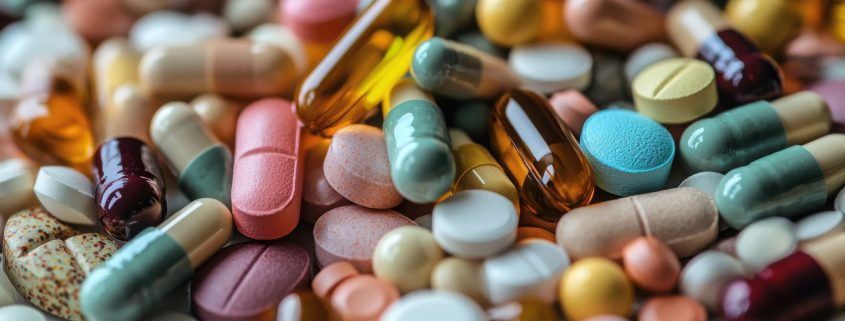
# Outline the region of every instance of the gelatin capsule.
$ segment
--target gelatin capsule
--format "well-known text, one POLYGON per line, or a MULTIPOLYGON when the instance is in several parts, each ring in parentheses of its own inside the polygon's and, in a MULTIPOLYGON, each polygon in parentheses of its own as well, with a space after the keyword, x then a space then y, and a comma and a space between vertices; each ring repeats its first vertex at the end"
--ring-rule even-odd
POLYGON ((451 137, 453 154, 455 158, 457 173, 454 185, 451 192, 455 193, 466 190, 481 189, 492 191, 504 196, 511 200, 518 209, 519 202, 519 193, 500 165, 485 147, 472 141, 467 134, 462 131, 452 128, 449 132, 451 137))

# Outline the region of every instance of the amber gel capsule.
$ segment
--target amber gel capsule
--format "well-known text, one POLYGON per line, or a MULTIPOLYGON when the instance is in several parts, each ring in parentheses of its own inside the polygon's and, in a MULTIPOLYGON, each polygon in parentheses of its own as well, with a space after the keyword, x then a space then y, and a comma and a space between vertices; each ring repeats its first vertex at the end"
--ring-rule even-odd
POLYGON ((493 115, 491 140, 496 155, 519 188, 523 211, 553 225, 566 211, 589 203, 593 196, 595 187, 591 167, 573 135, 554 113, 544 98, 530 91, 512 90, 501 97, 497 103, 493 115))
POLYGON ((304 80, 298 89, 295 98, 297 113, 305 128, 314 133, 329 136, 342 127, 362 120, 375 111, 374 107, 384 99, 390 90, 408 71, 415 47, 433 34, 434 21, 432 13, 425 0, 376 0, 354 21, 326 56, 304 80))

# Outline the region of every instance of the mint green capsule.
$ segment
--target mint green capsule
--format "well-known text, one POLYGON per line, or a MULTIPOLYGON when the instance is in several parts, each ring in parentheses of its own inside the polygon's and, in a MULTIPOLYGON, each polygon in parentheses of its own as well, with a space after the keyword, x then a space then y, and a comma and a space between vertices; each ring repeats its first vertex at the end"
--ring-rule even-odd
POLYGON ((686 166, 694 172, 713 171, 723 173, 790 146, 807 143, 828 133, 831 127, 831 116, 828 106, 820 96, 814 92, 804 91, 784 97, 773 102, 759 101, 744 105, 722 113, 714 117, 702 119, 690 125, 684 132, 680 141, 680 154, 686 166))
POLYGON ((442 113, 430 96, 418 89, 412 80, 404 79, 395 85, 390 92, 388 100, 384 105, 384 120, 383 125, 391 171, 391 178, 398 192, 407 199, 416 203, 432 203, 448 192, 454 180, 456 168, 447 127, 442 113))
POLYGON ((845 134, 829 134, 802 146, 792 146, 759 159, 745 166, 734 169, 727 173, 717 186, 715 200, 723 219, 727 224, 736 229, 741 229, 755 221, 768 217, 777 216, 794 219, 818 209, 824 205, 829 195, 838 191, 845 183, 845 134))

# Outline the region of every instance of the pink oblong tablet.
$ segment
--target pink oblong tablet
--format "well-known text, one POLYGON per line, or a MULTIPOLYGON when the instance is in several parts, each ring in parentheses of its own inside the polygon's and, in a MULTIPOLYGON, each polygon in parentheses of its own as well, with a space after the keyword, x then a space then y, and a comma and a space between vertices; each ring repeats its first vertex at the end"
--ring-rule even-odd
POLYGON ((372 257, 377 243, 384 234, 400 226, 416 225, 411 219, 391 210, 377 210, 355 205, 349 205, 334 209, 326 213, 318 219, 314 227, 315 253, 319 265, 324 267, 339 261, 348 261, 359 271, 366 273, 372 273, 372 257))
POLYGON ((259 242, 242 243, 224 248, 201 267, 192 282, 192 300, 194 309, 201 320, 212 321, 235 320, 241 321, 266 320, 274 315, 276 307, 282 299, 298 287, 309 283, 311 260, 306 250, 291 242, 285 241, 276 241, 271 243, 259 242))
POLYGON ((265 99, 253 103, 242 112, 238 119, 232 189, 232 210, 236 227, 242 234, 253 239, 266 240, 280 238, 290 233, 296 226, 299 220, 304 166, 299 149, 301 129, 288 101, 280 99, 265 99))
POLYGON ((358 1, 352 0, 286 0, 281 2, 281 20, 285 26, 289 27, 299 38, 307 42, 331 42, 341 34, 347 26, 354 19, 358 1))

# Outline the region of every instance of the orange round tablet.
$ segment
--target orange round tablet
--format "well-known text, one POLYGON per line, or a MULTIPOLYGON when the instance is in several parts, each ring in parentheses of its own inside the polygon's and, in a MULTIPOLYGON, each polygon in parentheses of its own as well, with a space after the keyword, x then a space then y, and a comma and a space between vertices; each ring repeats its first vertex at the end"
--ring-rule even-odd
POLYGON ((331 305, 344 321, 377 321, 385 309, 398 299, 400 294, 397 288, 384 280, 378 279, 370 275, 359 275, 345 281, 337 287, 331 297, 331 305))
POLYGON ((660 292, 666 292, 672 290, 677 284, 681 269, 680 263, 677 257, 671 249, 661 241, 652 237, 640 237, 626 244, 623 250, 623 259, 625 272, 634 283, 641 288, 649 291, 660 292))
POLYGON ((655 297, 649 300, 641 307, 638 320, 643 321, 707 321, 707 314, 703 306, 695 300, 685 296, 678 295, 676 296, 669 296, 655 297))
POLYGON ((316 274, 312 281, 312 288, 314 292, 318 297, 326 299, 340 283, 350 278, 359 274, 356 268, 351 263, 344 261, 331 264, 323 268, 320 272, 316 274))

